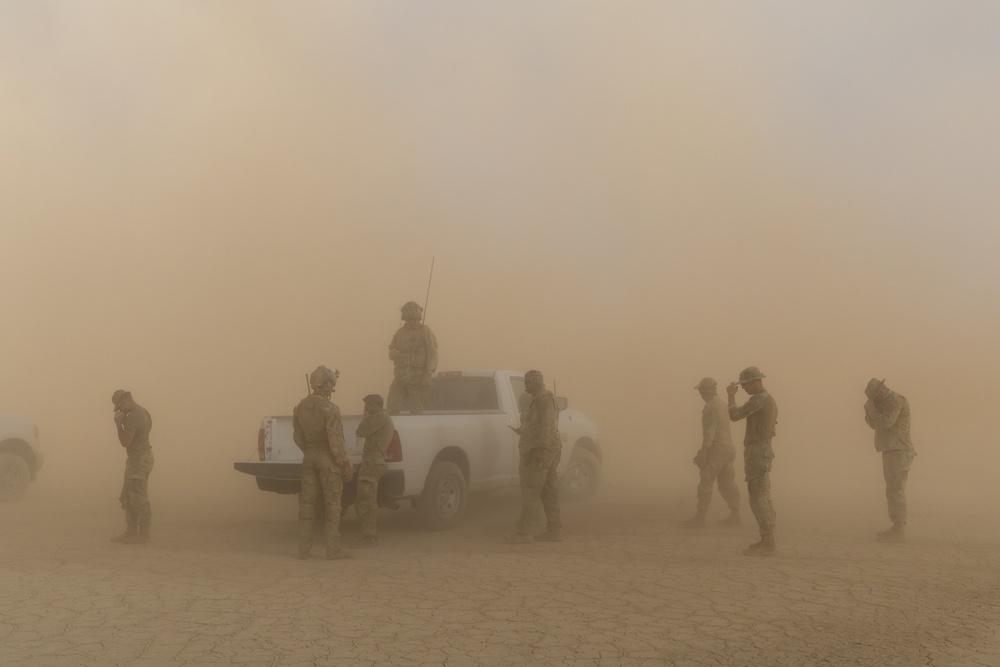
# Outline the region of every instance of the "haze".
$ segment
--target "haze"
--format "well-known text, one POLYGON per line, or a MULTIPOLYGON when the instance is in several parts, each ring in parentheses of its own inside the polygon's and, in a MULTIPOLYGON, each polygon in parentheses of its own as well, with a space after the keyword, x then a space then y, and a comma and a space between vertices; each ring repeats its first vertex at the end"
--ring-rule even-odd
POLYGON ((363 394, 386 391, 392 373, 384 352, 405 300, 424 301, 432 256, 435 268, 427 319, 441 342, 441 368, 537 368, 599 426, 606 459, 606 493, 693 499, 700 399, 691 387, 705 374, 727 383, 746 365, 760 365, 781 408, 773 481, 776 506, 859 493, 875 527, 884 522, 881 473, 861 409, 865 382, 875 375, 911 399, 917 459, 909 486, 915 515, 945 502, 955 512, 997 501, 995 427, 1000 232, 996 180, 1000 170, 1000 10, 987 3, 684 4, 628 3, 171 3, 167 4, 7 2, 0 10, 2 309, 5 325, 0 405, 38 422, 48 462, 31 494, 65 493, 72 502, 90 500, 113 516, 123 457, 112 432, 110 395, 129 388, 154 417, 153 509, 167 516, 185 503, 237 504, 260 493, 230 465, 253 455, 260 416, 287 413, 304 392, 303 374, 323 363, 343 372, 335 399, 345 412, 358 412, 363 394))

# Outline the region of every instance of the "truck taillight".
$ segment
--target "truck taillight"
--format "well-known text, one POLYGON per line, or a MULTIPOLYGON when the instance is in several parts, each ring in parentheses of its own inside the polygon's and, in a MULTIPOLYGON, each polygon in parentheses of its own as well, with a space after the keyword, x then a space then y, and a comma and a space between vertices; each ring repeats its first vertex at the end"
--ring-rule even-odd
POLYGON ((261 428, 258 434, 258 454, 260 462, 265 460, 265 429, 261 428))
POLYGON ((387 449, 386 458, 386 462, 398 462, 402 461, 402 453, 401 442, 398 431, 394 430, 393 436, 387 449))

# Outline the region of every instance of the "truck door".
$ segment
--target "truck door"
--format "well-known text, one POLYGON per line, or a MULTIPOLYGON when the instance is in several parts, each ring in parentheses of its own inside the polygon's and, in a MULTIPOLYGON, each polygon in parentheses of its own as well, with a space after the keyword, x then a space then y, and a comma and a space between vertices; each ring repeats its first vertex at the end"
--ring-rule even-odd
MULTIPOLYGON (((508 377, 513 404, 516 409, 508 412, 510 419, 510 425, 514 428, 520 427, 521 418, 526 413, 530 395, 526 393, 524 380, 523 376, 512 376, 508 377)), ((509 431, 511 438, 511 463, 512 467, 511 474, 511 486, 518 486, 520 482, 519 477, 519 452, 518 445, 519 437, 517 433, 509 431)))

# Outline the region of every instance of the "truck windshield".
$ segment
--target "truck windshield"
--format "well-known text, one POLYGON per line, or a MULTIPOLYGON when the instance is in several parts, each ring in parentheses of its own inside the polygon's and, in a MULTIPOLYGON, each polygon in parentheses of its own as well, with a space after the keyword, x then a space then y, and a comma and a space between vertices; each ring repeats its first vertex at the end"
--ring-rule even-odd
POLYGON ((425 406, 425 411, 495 411, 499 409, 499 404, 495 381, 492 376, 461 376, 447 375, 432 378, 431 386, 425 406))

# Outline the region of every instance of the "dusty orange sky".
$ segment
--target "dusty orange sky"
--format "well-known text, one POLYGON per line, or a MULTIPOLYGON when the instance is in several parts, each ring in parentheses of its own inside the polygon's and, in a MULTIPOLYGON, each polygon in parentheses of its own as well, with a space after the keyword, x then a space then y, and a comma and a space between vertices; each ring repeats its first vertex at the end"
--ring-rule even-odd
POLYGON ((988 4, 842 3, 822 9, 774 1, 752 11, 736 2, 708 7, 605 4, 303 3, 138 6, 23 2, 0 7, 0 244, 4 333, 0 409, 33 417, 40 427, 48 458, 40 485, 72 480, 81 493, 115 495, 122 457, 111 426, 110 393, 128 387, 155 418, 153 495, 183 486, 257 493, 230 463, 251 456, 261 415, 289 412, 303 391, 303 374, 321 363, 343 371, 336 398, 345 412, 357 412, 364 393, 385 392, 392 373, 384 353, 405 300, 423 301, 431 258, 437 258, 427 320, 441 342, 441 367, 538 368, 600 426, 611 490, 635 477, 652 492, 693 494, 700 400, 691 388, 704 374, 728 382, 746 365, 760 365, 781 408, 774 479, 776 497, 858 487, 882 513, 879 463, 861 413, 864 383, 875 375, 911 399, 917 459, 910 486, 927 507, 940 494, 995 501, 998 303, 1000 128, 999 11, 988 4))

